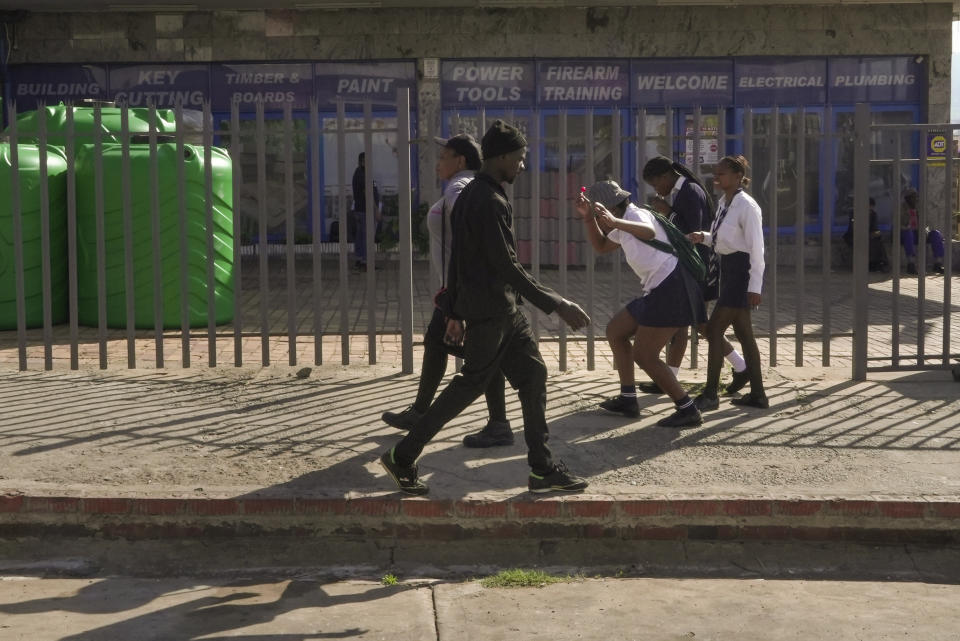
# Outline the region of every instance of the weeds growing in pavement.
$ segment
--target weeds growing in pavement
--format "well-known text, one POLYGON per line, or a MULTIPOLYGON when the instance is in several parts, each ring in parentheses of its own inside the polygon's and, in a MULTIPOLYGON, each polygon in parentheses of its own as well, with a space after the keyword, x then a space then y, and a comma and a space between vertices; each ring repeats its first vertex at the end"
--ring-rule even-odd
POLYGON ((481 580, 481 585, 486 588, 507 587, 542 587, 549 584, 576 580, 580 577, 562 576, 554 576, 540 570, 509 569, 501 571, 494 575, 481 580))
POLYGON ((388 586, 398 585, 398 580, 396 576, 389 573, 384 575, 381 579, 381 584, 388 586))

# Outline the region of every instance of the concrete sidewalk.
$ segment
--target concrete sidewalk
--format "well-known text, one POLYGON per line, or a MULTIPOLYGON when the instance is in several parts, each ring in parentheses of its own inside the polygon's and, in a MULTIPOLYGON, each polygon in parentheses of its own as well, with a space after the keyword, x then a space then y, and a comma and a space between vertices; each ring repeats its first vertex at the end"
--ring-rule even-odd
POLYGON ((153 580, 112 577, 99 580, 7 578, 0 582, 0 636, 7 641, 63 641, 227 639, 285 641, 339 638, 432 641, 489 641, 524 639, 637 641, 641 640, 708 639, 716 641, 855 640, 948 641, 956 638, 958 586, 905 582, 831 581, 767 581, 760 579, 607 579, 579 578, 542 587, 484 588, 479 581, 402 583, 388 586, 368 581, 330 581, 304 576, 273 581, 259 577, 229 580, 184 578, 153 580))
MULTIPOLYGON (((592 483, 583 495, 543 497, 526 493, 527 466, 521 438, 515 446, 481 451, 463 449, 460 440, 487 420, 481 400, 445 428, 420 459, 421 473, 432 488, 427 499, 402 498, 375 461, 400 435, 378 419, 384 409, 403 409, 415 395, 417 376, 400 375, 398 365, 299 368, 0 372, 4 404, 0 412, 0 535, 33 537, 60 534, 127 541, 257 535, 300 537, 299 549, 386 564, 436 553, 432 542, 455 539, 463 543, 449 562, 503 560, 503 548, 490 541, 523 542, 510 557, 546 560, 581 541, 601 541, 582 561, 603 561, 623 541, 772 539, 953 542, 960 538, 960 388, 947 371, 873 376, 866 382, 850 382, 848 370, 779 367, 766 372, 770 410, 741 409, 724 402, 700 428, 677 432, 654 424, 673 409, 666 397, 643 397, 641 418, 633 420, 602 414, 595 404, 618 389, 613 371, 559 373, 549 361, 548 410, 553 453, 592 483)), ((516 429, 522 424, 516 397, 508 395, 508 413, 516 429)), ((703 372, 684 370, 683 379, 702 382, 703 372)))
MULTIPOLYGON (((383 410, 405 408, 416 394, 417 376, 400 374, 396 366, 325 366, 309 368, 67 371, 51 372, 0 372, 4 403, 0 411, 0 488, 9 493, 230 498, 238 496, 324 498, 390 495, 395 490, 374 462, 401 434, 380 421, 383 410)), ((960 495, 960 388, 946 371, 872 375, 867 382, 851 382, 845 370, 780 367, 765 373, 770 410, 741 409, 722 400, 720 410, 706 413, 703 427, 679 431, 655 426, 655 421, 673 411, 666 396, 641 396, 642 415, 636 420, 605 414, 595 404, 618 390, 614 371, 552 373, 547 389, 553 453, 591 481, 590 495, 641 497, 680 495, 757 497, 823 496, 852 497, 894 496, 951 499, 960 495)), ((487 418, 481 398, 441 432, 419 461, 433 498, 503 500, 525 493, 527 468, 522 440, 512 447, 470 450, 459 445, 463 436, 481 427, 487 418)), ((517 398, 508 387, 508 415, 517 431, 522 425, 517 398)), ((704 373, 683 370, 682 379, 694 384, 704 373)))

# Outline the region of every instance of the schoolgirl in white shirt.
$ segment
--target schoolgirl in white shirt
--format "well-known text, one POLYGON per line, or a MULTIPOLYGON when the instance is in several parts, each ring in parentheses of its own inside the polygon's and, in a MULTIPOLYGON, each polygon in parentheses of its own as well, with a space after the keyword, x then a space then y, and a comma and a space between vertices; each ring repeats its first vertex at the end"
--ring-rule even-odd
POLYGON ((723 358, 722 347, 725 331, 731 326, 740 344, 750 377, 750 393, 731 400, 732 404, 762 408, 770 407, 762 382, 760 357, 752 329, 751 310, 760 306, 763 276, 765 267, 761 209, 757 203, 744 189, 750 184, 746 176, 749 166, 747 159, 740 155, 723 157, 717 164, 714 174, 714 183, 723 192, 711 230, 692 232, 688 236, 692 242, 712 245, 714 252, 708 275, 708 288, 712 280, 718 279, 719 297, 707 325, 707 336, 709 343, 708 370, 706 386, 694 402, 701 411, 715 409, 719 406, 717 394, 723 358))
POLYGON ((616 182, 608 180, 596 183, 578 197, 574 205, 584 221, 587 235, 595 251, 605 253, 623 249, 627 262, 641 281, 643 293, 614 315, 605 330, 620 380, 621 394, 599 404, 602 409, 632 417, 639 416, 639 410, 635 390, 634 361, 674 402, 677 410, 671 415, 658 421, 658 425, 677 428, 702 425, 702 418, 693 401, 678 381, 674 373, 660 357, 661 350, 678 329, 703 322, 706 316, 702 293, 696 281, 679 262, 676 256, 648 244, 643 240, 657 240, 669 244, 666 232, 650 210, 640 208, 629 202, 630 193, 622 189, 616 182))

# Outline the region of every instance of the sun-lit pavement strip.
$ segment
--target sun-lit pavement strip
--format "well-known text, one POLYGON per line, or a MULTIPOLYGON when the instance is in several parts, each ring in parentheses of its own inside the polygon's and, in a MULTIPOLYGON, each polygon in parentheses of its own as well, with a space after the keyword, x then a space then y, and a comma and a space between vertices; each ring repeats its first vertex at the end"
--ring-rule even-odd
POLYGON ((228 579, 39 579, 10 577, 0 580, 0 636, 7 641, 85 641, 123 639, 162 641, 173 639, 309 639, 336 638, 456 641, 546 638, 561 641, 601 638, 619 641, 650 639, 736 639, 740 641, 899 639, 907 641, 945 641, 955 639, 957 619, 954 606, 960 596, 958 585, 904 582, 667 578, 579 578, 538 588, 485 588, 477 581, 420 581, 387 586, 371 581, 332 581, 303 577, 274 580, 253 575, 248 578, 228 579))

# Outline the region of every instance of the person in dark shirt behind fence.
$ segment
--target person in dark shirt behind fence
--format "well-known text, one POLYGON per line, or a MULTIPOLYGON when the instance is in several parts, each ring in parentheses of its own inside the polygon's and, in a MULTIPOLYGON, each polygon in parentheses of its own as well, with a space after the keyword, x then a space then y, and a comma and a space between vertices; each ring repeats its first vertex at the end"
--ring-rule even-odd
MULTIPOLYGON (((917 246, 920 242, 919 227, 919 199, 918 192, 914 189, 908 189, 903 193, 900 214, 900 227, 901 243, 907 258, 907 274, 918 275, 916 263, 917 246)), ((945 249, 943 235, 939 230, 925 227, 923 231, 926 241, 930 244, 933 255, 933 271, 938 274, 944 274, 943 264, 945 249)))
MULTIPOLYGON (((361 152, 358 157, 358 165, 354 172, 352 179, 353 209, 352 213, 355 227, 354 244, 356 258, 355 269, 365 268, 367 261, 367 230, 366 225, 367 213, 366 198, 365 153, 361 152)), ((380 198, 378 186, 374 180, 373 187, 374 213, 375 227, 380 223, 382 216, 380 209, 380 198)))
POLYGON ((475 179, 463 189, 453 209, 453 244, 447 282, 449 307, 446 340, 463 344, 464 361, 462 370, 448 385, 408 434, 380 457, 380 462, 402 492, 417 495, 427 494, 429 488, 420 480, 416 460, 437 432, 484 392, 491 377, 500 371, 518 392, 521 403, 529 467, 528 489, 533 492, 582 491, 588 482, 570 473, 562 462, 555 462, 547 445, 548 431, 545 415, 547 370, 524 313, 517 307, 524 298, 547 314, 554 312, 575 331, 589 324, 590 318, 579 306, 536 281, 519 263, 513 231, 513 211, 501 183, 512 183, 523 168, 527 141, 516 127, 497 119, 482 138, 483 164, 475 179))
MULTIPOLYGON (((868 268, 870 272, 889 271, 889 261, 883 242, 882 233, 879 229, 875 198, 869 197, 869 212, 868 227, 869 231, 868 262, 868 268)), ((853 206, 851 197, 848 227, 842 237, 848 248, 853 249, 854 245, 853 231, 854 227, 853 206)))

